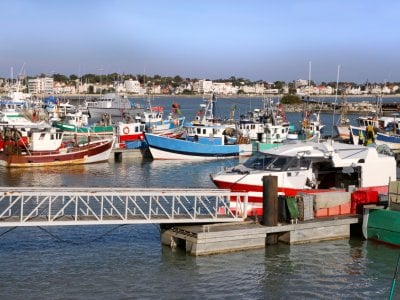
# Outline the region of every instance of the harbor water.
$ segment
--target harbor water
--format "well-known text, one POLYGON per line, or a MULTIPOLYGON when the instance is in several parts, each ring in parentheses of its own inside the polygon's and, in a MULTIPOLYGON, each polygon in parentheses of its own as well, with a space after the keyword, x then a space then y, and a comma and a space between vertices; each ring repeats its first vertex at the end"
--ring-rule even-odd
MULTIPOLYGON (((1 299, 288 299, 388 299, 400 249, 366 240, 356 236, 349 239, 298 245, 279 244, 262 249, 199 257, 190 256, 180 249, 173 249, 161 245, 159 227, 155 225, 137 225, 111 226, 0 228, 0 287, 1 299)), ((115 162, 112 157, 108 162, 82 166, 26 169, 0 169, 0 186, 91 187, 129 187, 214 188, 208 175, 225 167, 237 164, 240 159, 231 159, 202 162, 180 162, 144 160, 125 154, 121 162, 115 162)), ((166 109, 174 100, 181 104, 182 112, 190 120, 195 114, 201 99, 179 99, 163 98, 154 100, 155 105, 163 105, 166 109)), ((249 99, 239 99, 240 114, 257 107, 254 98, 249 108, 249 99)), ((332 123, 332 116, 326 115, 325 120, 328 128, 332 123)), ((225 114, 233 104, 230 99, 225 105, 225 114)), ((293 115, 287 117, 294 120, 300 117, 293 115)), ((400 298, 400 289, 396 293, 400 298)))

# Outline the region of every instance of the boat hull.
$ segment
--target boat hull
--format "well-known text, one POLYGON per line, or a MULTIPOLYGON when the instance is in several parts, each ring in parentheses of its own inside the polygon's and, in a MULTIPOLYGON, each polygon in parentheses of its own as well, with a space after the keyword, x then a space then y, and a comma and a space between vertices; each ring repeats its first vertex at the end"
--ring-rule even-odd
MULTIPOLYGON (((236 192, 248 192, 248 209, 247 213, 249 216, 254 215, 263 215, 263 192, 262 177, 255 179, 251 180, 254 184, 247 184, 239 183, 240 177, 226 181, 218 179, 218 177, 212 177, 211 179, 218 188, 223 189, 229 189, 236 192), (256 184, 256 182, 260 182, 260 184, 256 184)), ((299 194, 308 194, 336 192, 344 192, 344 189, 304 189, 278 185, 278 195, 285 195, 283 196, 293 197, 299 194)), ((388 189, 387 185, 381 186, 374 186, 356 189, 359 191, 378 191, 378 193, 387 193, 388 189)))
POLYGON ((111 118, 121 118, 125 116, 123 115, 129 115, 133 116, 138 114, 142 114, 145 110, 142 108, 124 108, 126 109, 120 108, 105 108, 89 107, 88 110, 89 114, 91 118, 101 118, 102 115, 107 114, 111 116, 111 118))
POLYGON ((396 151, 400 150, 400 136, 398 135, 394 135, 381 133, 377 133, 376 140, 377 141, 375 141, 377 145, 387 145, 391 150, 396 151))
POLYGON ((0 165, 6 167, 38 167, 49 166, 72 165, 96 163, 108 160, 110 156, 114 142, 114 139, 107 139, 109 140, 96 141, 82 146, 78 146, 71 148, 64 148, 57 151, 45 152, 46 151, 17 154, 19 153, 8 153, 4 151, 0 153, 0 165))
POLYGON ((335 128, 338 134, 338 137, 343 140, 349 140, 350 138, 350 129, 348 125, 336 125, 335 128))
POLYGON ((151 154, 154 159, 190 160, 206 160, 228 158, 242 156, 250 156, 252 152, 252 144, 218 145, 210 143, 209 144, 185 140, 150 134, 145 134, 145 138, 151 154))
POLYGON ((58 123, 56 123, 55 127, 67 132, 80 133, 104 133, 112 135, 114 131, 114 127, 110 125, 111 126, 105 126, 95 125, 88 127, 80 127, 73 125, 58 123))
POLYGON ((363 234, 366 239, 370 239, 386 243, 397 246, 400 246, 400 211, 391 210, 385 209, 377 209, 365 208, 364 212, 363 225, 363 234))

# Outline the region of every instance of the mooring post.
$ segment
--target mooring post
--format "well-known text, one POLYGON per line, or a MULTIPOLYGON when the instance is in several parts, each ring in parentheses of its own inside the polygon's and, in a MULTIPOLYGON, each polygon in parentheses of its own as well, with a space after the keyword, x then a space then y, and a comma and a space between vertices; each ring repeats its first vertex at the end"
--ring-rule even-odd
MULTIPOLYGON (((278 223, 278 197, 277 176, 263 176, 263 222, 264 226, 276 226, 278 223)), ((269 245, 276 244, 278 241, 278 234, 268 234, 266 240, 266 244, 269 245)))
POLYGON ((122 152, 114 152, 114 158, 116 162, 121 162, 122 160, 122 152))

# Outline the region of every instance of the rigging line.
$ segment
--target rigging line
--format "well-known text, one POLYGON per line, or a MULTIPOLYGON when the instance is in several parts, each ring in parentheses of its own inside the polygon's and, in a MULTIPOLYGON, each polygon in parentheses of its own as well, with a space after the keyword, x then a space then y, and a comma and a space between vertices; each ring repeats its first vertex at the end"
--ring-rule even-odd
POLYGON ((52 237, 57 240, 64 243, 67 243, 75 245, 82 245, 92 243, 102 238, 110 233, 115 230, 123 226, 129 225, 127 224, 120 224, 122 225, 118 225, 109 230, 95 238, 89 241, 83 242, 77 242, 65 240, 62 239, 58 236, 52 233, 46 229, 41 226, 38 226, 38 228, 45 232, 52 237))
POLYGON ((0 238, 1 237, 6 234, 12 231, 18 227, 13 227, 0 234, 0 238))

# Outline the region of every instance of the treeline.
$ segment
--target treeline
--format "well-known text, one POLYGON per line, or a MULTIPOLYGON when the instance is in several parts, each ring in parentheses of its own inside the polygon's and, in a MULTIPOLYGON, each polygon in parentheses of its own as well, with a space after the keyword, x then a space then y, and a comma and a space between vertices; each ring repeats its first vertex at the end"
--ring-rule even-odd
MULTIPOLYGON (((75 74, 67 75, 56 73, 51 76, 42 73, 38 76, 28 76, 24 78, 24 80, 32 78, 43 77, 53 77, 54 81, 69 84, 74 84, 78 79, 81 83, 96 84, 112 84, 117 81, 122 82, 129 79, 138 80, 141 84, 156 85, 168 85, 174 87, 176 87, 184 83, 191 83, 199 80, 199 78, 184 78, 178 75, 174 76, 166 76, 156 75, 152 76, 141 74, 120 74, 116 73, 106 74, 93 74, 91 73, 80 76, 80 77, 75 74)), ((217 79, 206 79, 215 82, 230 82, 234 86, 238 86, 258 84, 264 84, 265 87, 270 88, 278 89, 280 90, 287 86, 291 89, 295 89, 295 81, 287 82, 280 80, 269 82, 261 80, 252 81, 248 79, 240 77, 231 76, 231 77, 225 79, 221 78, 217 79)), ((383 83, 373 82, 366 82, 361 84, 353 82, 339 82, 339 88, 343 88, 355 86, 377 85, 381 86, 385 85, 383 83)), ((322 82, 317 85, 336 87, 336 82, 332 81, 330 82, 322 82)), ((385 82, 386 85, 400 85, 400 82, 385 82)), ((318 84, 311 80, 310 85, 315 86, 318 84)), ((5 81, 10 79, 1 78, 5 81)))

